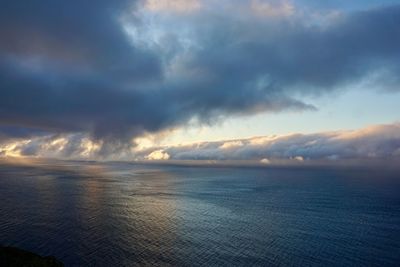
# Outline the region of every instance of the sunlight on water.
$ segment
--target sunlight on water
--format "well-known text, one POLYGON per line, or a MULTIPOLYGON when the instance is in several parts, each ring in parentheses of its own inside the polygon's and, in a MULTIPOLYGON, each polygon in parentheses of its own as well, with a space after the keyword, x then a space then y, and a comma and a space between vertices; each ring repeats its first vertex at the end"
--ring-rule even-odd
POLYGON ((115 163, 52 162, 28 165, 0 165, 0 193, 2 200, 0 211, 0 244, 20 247, 45 255, 54 255, 68 266, 115 266, 150 265, 157 266, 180 265, 203 266, 218 265, 222 266, 309 265, 396 266, 400 259, 400 178, 397 172, 381 171, 365 171, 353 169, 214 168, 162 166, 115 163))

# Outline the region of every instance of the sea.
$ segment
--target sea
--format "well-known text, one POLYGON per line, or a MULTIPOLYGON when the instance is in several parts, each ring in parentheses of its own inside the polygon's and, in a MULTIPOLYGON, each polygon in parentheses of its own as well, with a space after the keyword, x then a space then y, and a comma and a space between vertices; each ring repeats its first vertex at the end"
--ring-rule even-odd
POLYGON ((67 266, 400 266, 400 172, 392 169, 365 166, 351 167, 314 166, 268 166, 264 167, 167 165, 120 162, 45 161, 33 163, 0 163, 0 245, 18 247, 44 256, 53 255, 67 266))

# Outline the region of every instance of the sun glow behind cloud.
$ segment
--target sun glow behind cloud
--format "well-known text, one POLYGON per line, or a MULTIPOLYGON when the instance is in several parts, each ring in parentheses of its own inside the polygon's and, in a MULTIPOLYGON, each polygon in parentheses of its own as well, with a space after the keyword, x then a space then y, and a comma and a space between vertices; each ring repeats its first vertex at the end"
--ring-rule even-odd
POLYGON ((24 140, 20 141, 17 141, 7 142, 3 144, 0 144, 0 158, 1 156, 8 157, 20 157, 21 155, 20 147, 25 145, 29 144, 30 140, 24 140))

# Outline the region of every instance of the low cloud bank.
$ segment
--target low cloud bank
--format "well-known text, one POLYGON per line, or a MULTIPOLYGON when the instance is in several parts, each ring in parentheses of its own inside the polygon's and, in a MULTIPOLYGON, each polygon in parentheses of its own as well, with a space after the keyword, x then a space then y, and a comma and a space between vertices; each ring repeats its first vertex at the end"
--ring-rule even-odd
POLYGON ((143 148, 132 147, 122 144, 115 144, 115 153, 109 154, 106 158, 101 152, 102 144, 93 140, 89 136, 76 134, 68 135, 43 136, 32 139, 9 139, 0 141, 0 155, 4 157, 23 156, 27 157, 73 159, 133 160, 194 161, 204 160, 209 161, 227 161, 236 160, 257 162, 261 164, 269 164, 279 160, 289 160, 300 163, 315 160, 370 159, 387 159, 400 158, 400 123, 384 125, 377 125, 357 130, 327 132, 311 134, 295 134, 280 136, 265 136, 246 139, 211 142, 204 142, 178 146, 158 146, 143 148))
POLYGON ((169 147, 164 149, 164 153, 167 153, 171 159, 180 160, 255 160, 267 164, 274 159, 291 159, 296 161, 317 160, 326 159, 330 160, 347 159, 382 158, 387 158, 400 157, 400 123, 388 125, 381 125, 373 126, 358 130, 348 131, 327 132, 312 134, 294 134, 283 136, 271 136, 257 137, 246 139, 229 141, 207 142, 185 146, 169 147))

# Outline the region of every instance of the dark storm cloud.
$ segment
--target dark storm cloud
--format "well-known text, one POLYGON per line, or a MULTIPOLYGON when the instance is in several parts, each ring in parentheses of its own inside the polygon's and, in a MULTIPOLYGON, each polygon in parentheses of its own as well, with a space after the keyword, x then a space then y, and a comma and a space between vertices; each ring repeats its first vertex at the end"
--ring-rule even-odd
POLYGON ((106 75, 114 75, 118 78, 130 78, 141 79, 145 77, 154 78, 160 71, 157 56, 152 54, 148 51, 140 50, 132 46, 118 23, 118 17, 126 10, 133 8, 133 3, 124 0, 109 1, 105 0, 93 1, 32 0, 34 1, 3 1, 0 13, 1 22, 0 27, 1 40, 0 49, 3 54, 21 57, 23 61, 30 57, 36 57, 53 60, 57 63, 68 63, 77 66, 84 66, 106 75))
POLYGON ((265 19, 238 21, 232 19, 228 21, 223 20, 219 17, 210 19, 211 23, 205 23, 199 30, 200 42, 204 48, 199 50, 188 63, 191 67, 202 68, 224 80, 235 80, 231 83, 247 83, 264 78, 271 85, 269 90, 275 89, 280 92, 290 89, 296 89, 306 93, 311 91, 322 92, 350 82, 356 82, 372 72, 385 69, 393 76, 399 76, 400 48, 400 6, 392 6, 384 8, 340 15, 326 26, 310 25, 304 25, 304 18, 283 19, 279 20, 265 19))
POLYGON ((106 140, 100 153, 106 154, 114 150, 126 149, 128 139, 146 132, 154 132, 181 125, 196 117, 202 122, 209 122, 224 116, 256 113, 261 111, 304 110, 316 108, 293 97, 293 93, 297 95, 320 93, 335 89, 344 84, 359 81, 372 72, 384 70, 387 76, 396 80, 399 74, 400 50, 400 6, 376 9, 344 15, 324 26, 309 26, 304 19, 296 18, 269 19, 249 16, 243 21, 235 19, 235 14, 216 15, 201 11, 186 21, 179 21, 191 28, 193 48, 183 49, 178 36, 164 39, 155 46, 140 45, 128 38, 121 25, 121 17, 130 16, 130 27, 143 28, 140 16, 132 15, 137 3, 124 1, 5 1, 0 11, 0 131, 17 136, 24 132, 43 131, 50 134, 77 133, 90 134, 96 140, 106 140))

